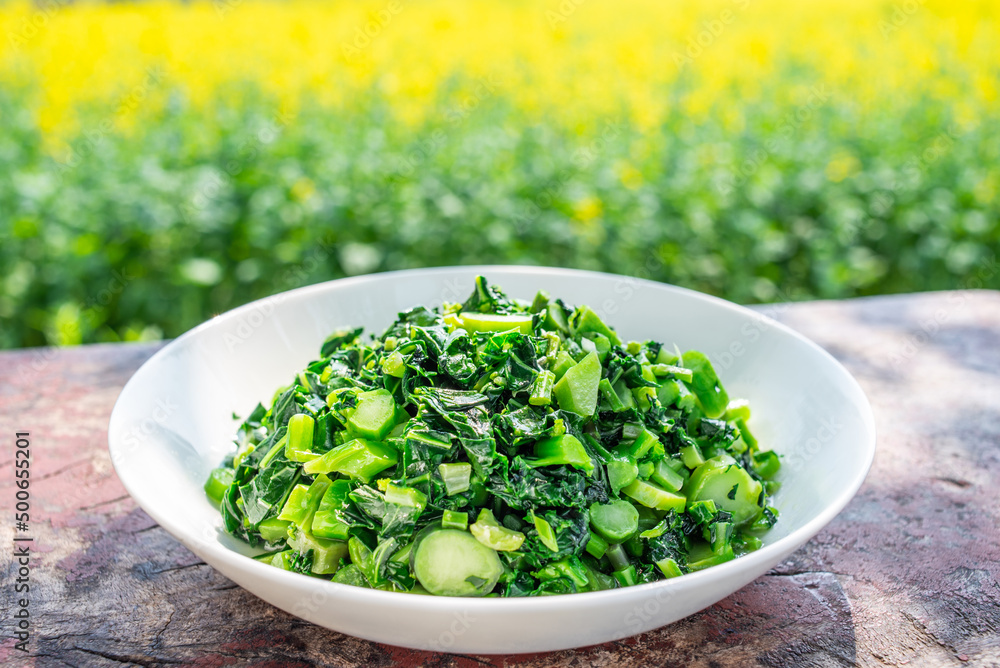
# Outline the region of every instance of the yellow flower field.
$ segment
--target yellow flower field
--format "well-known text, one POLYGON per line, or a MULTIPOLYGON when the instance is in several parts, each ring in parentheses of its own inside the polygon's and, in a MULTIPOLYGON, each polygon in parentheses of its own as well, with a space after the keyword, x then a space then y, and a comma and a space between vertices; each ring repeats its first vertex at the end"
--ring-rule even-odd
POLYGON ((82 103, 131 107, 119 116, 122 123, 178 85, 197 103, 212 99, 231 81, 253 80, 293 109, 305 94, 327 105, 350 108, 355 97, 373 87, 389 100, 401 119, 418 122, 427 113, 435 96, 459 73, 467 83, 459 95, 502 95, 536 115, 557 114, 575 122, 623 110, 644 128, 656 125, 671 104, 695 119, 721 104, 731 128, 741 128, 740 101, 757 99, 791 62, 811 75, 781 90, 782 98, 768 100, 776 105, 801 103, 812 84, 864 105, 892 105, 919 92, 955 102, 964 120, 973 124, 997 109, 997 69, 1000 64, 1000 33, 995 2, 926 0, 811 2, 788 0, 710 0, 706 2, 567 0, 546 2, 473 0, 381 0, 341 3, 296 0, 286 3, 239 0, 66 5, 50 0, 38 7, 22 1, 0 7, 0 71, 5 80, 40 84, 36 110, 42 129, 57 134, 77 130, 73 111, 82 103), (693 83, 676 99, 668 91, 680 78, 693 83), (129 105, 129 93, 145 98, 129 105))

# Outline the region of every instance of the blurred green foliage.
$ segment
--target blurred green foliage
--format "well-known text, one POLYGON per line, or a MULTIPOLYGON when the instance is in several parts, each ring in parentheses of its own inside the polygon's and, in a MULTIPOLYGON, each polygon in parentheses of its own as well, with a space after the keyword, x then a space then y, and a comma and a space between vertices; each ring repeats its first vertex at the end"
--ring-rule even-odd
POLYGON ((578 267, 653 278, 749 303, 1000 285, 994 257, 1000 238, 997 198, 1000 158, 1000 124, 963 127, 951 118, 948 104, 916 98, 895 109, 873 110, 821 94, 793 110, 755 102, 742 108, 746 126, 736 134, 725 126, 720 108, 699 123, 674 114, 653 132, 642 132, 627 117, 596 119, 581 131, 527 116, 497 97, 456 114, 443 93, 436 120, 416 128, 401 125, 374 93, 354 114, 308 104, 288 118, 250 88, 219 99, 243 99, 238 107, 220 101, 206 115, 177 98, 129 134, 87 132, 101 121, 85 114, 71 159, 61 164, 52 158, 24 101, 28 92, 0 88, 0 347, 173 337, 216 313, 285 289, 353 274, 426 266, 478 263, 515 263, 578 267))

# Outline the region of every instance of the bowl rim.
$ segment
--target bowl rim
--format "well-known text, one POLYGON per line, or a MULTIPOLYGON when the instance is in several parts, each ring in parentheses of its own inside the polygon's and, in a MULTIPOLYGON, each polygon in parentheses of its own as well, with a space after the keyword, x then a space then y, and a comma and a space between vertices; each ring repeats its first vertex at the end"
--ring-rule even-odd
POLYGON ((216 315, 187 331, 160 348, 137 369, 123 387, 111 412, 108 427, 108 445, 116 475, 137 505, 177 540, 201 557, 205 551, 232 569, 297 588, 301 585, 332 587, 331 596, 347 602, 354 600, 392 604, 397 607, 451 612, 459 605, 470 613, 497 610, 512 612, 525 608, 535 611, 563 608, 571 600, 594 605, 682 588, 694 588, 738 571, 753 570, 799 548, 832 521, 854 497, 868 475, 874 460, 877 441, 875 418, 870 402, 858 382, 836 358, 806 336, 758 311, 696 290, 627 275, 576 269, 527 265, 456 265, 383 272, 330 280, 276 293, 247 303, 216 315), (452 275, 456 272, 488 276, 492 274, 537 274, 543 276, 574 276, 622 280, 707 301, 724 310, 751 317, 804 343, 828 363, 841 376, 860 410, 859 416, 868 436, 864 444, 865 460, 836 496, 816 517, 776 541, 748 554, 710 568, 673 578, 621 588, 559 596, 481 598, 477 597, 423 596, 357 587, 278 569, 232 550, 219 543, 200 542, 198 551, 187 543, 185 530, 160 514, 156 504, 147 503, 136 481, 129 481, 119 468, 114 453, 119 430, 123 400, 132 385, 141 382, 143 373, 192 338, 226 320, 236 319, 273 299, 306 299, 331 287, 382 281, 403 280, 412 276, 452 275))

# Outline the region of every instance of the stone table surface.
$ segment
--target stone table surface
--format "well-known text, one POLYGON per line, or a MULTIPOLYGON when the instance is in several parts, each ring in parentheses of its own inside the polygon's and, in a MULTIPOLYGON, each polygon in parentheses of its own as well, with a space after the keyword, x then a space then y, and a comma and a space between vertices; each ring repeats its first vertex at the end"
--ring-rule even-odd
POLYGON ((821 344, 855 375, 873 404, 879 437, 874 466, 859 494, 832 523, 788 560, 722 602, 668 627, 605 645, 548 654, 493 656, 435 654, 381 645, 329 631, 282 612, 241 589, 185 549, 135 505, 115 475, 106 446, 107 423, 115 399, 130 376, 159 346, 143 344, 100 345, 0 353, 0 404, 3 474, 0 478, 3 583, 0 664, 52 666, 186 665, 463 666, 669 666, 1000 665, 1000 292, 964 291, 771 306, 761 309, 821 344), (17 650, 13 639, 17 566, 12 556, 15 535, 32 535, 29 655, 17 650), (28 431, 31 439, 31 513, 29 533, 15 533, 13 513, 15 432, 28 431))

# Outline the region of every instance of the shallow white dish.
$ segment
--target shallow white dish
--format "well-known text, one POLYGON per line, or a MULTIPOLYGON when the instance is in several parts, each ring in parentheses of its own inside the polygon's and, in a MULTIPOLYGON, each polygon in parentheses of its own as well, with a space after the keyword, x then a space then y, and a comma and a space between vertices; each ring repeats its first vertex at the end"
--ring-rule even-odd
POLYGON ((173 341, 145 363, 123 389, 110 419, 110 454, 120 479, 140 506, 184 545, 236 583, 273 605, 320 625, 366 639, 414 648, 467 653, 523 653, 592 645, 629 636, 676 621, 714 603, 754 580, 806 542, 844 508, 863 482, 875 453, 875 427, 870 405, 854 379, 826 352, 795 332, 752 311, 700 293, 648 281, 600 273, 532 267, 480 266, 394 272, 334 281, 279 294, 218 316, 173 341), (317 355, 322 340, 337 327, 365 325, 366 332, 382 332, 400 311, 412 306, 464 300, 480 273, 514 297, 530 299, 540 287, 572 304, 589 304, 627 339, 654 339, 684 350, 695 348, 710 355, 731 397, 749 398, 753 414, 751 424, 758 439, 784 456, 776 503, 781 515, 759 551, 715 567, 667 581, 602 592, 524 599, 468 599, 409 595, 346 586, 280 570, 245 557, 253 550, 221 530, 221 517, 202 491, 203 480, 231 449, 237 423, 231 414, 245 415, 317 355))

